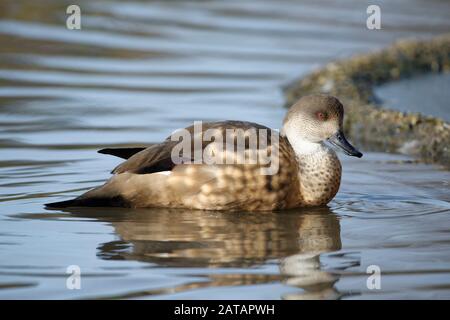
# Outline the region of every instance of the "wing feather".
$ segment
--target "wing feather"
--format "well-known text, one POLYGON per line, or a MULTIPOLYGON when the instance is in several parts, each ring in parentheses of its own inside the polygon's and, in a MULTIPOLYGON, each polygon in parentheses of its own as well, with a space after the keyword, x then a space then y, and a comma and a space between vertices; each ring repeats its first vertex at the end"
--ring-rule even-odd
MULTIPOLYGON (((170 135, 166 140, 161 143, 153 145, 134 154, 126 161, 115 168, 112 172, 114 174, 118 174, 126 172, 138 174, 146 174, 164 171, 171 171, 177 164, 172 161, 172 150, 180 141, 171 141, 170 135)), ((240 129, 244 130, 253 129, 267 129, 268 135, 268 145, 270 145, 270 128, 255 123, 240 121, 223 121, 221 122, 217 122, 203 123, 201 134, 210 129, 220 130, 224 138, 226 135, 226 129, 240 129)), ((191 139, 194 139, 194 135, 199 133, 195 131, 194 126, 190 126, 185 129, 191 134, 191 139)), ((202 152, 211 142, 209 141, 202 141, 202 152)), ((188 160, 193 161, 194 153, 192 149, 191 159, 185 159, 188 160)), ((191 142, 192 148, 194 144, 192 140, 191 142)))
POLYGON ((107 154, 119 157, 124 159, 128 159, 135 154, 147 148, 145 147, 137 147, 133 148, 106 148, 99 150, 98 149, 98 153, 105 154, 107 154))

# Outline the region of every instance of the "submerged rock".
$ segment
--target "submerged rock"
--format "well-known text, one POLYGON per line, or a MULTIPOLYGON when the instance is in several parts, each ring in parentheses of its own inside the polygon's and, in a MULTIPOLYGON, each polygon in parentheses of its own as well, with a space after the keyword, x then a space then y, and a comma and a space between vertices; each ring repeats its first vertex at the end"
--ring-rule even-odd
POLYGON ((427 41, 407 40, 399 41, 388 48, 375 52, 356 56, 347 60, 333 62, 286 87, 285 92, 287 100, 289 106, 301 96, 314 93, 325 93, 335 95, 343 102, 347 109, 345 126, 347 133, 353 140, 369 149, 392 152, 398 152, 418 157, 426 162, 440 163, 450 169, 450 124, 441 119, 416 113, 409 113, 390 110, 379 105, 374 93, 374 87, 387 82, 410 77, 418 74, 431 73, 450 72, 450 33, 427 41))

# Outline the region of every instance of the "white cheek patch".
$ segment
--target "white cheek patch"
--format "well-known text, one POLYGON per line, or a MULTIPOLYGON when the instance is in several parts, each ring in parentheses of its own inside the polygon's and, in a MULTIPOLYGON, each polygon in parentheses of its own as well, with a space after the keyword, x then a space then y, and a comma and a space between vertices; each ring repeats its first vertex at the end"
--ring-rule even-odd
POLYGON ((170 171, 163 171, 161 172, 157 172, 153 174, 158 174, 168 176, 173 172, 170 171))

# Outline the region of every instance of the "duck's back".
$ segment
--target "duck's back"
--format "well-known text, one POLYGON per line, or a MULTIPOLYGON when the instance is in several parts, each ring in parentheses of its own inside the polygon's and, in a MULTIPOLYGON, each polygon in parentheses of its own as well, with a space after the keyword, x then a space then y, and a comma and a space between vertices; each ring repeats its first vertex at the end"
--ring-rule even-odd
MULTIPOLYGON (((152 189, 154 197, 150 198, 145 196, 134 202, 137 206, 154 206, 181 207, 209 210, 244 210, 249 211, 282 209, 296 206, 299 186, 297 172, 298 168, 294 152, 288 141, 269 128, 255 123, 236 121, 226 121, 202 124, 202 131, 195 132, 194 125, 185 129, 191 134, 192 140, 199 137, 202 142, 201 151, 206 153, 208 148, 215 153, 215 159, 221 163, 194 163, 194 149, 191 153, 191 163, 176 164, 168 160, 174 147, 179 141, 172 141, 170 137, 160 144, 142 152, 116 169, 116 173, 122 173, 126 167, 128 172, 143 172, 163 168, 167 169, 164 173, 153 173, 147 177, 152 189), (257 150, 246 140, 243 149, 237 150, 237 139, 225 140, 229 129, 257 135, 257 150), (270 167, 274 163, 262 163, 257 158, 257 163, 251 164, 245 161, 249 159, 249 154, 256 152, 269 156, 268 160, 277 161, 274 172, 266 172, 262 169, 270 167), (204 139, 207 130, 218 130, 223 139, 219 141, 204 139), (261 144, 259 139, 267 140, 261 144), (159 163, 153 159, 162 159, 159 163), (148 160, 153 160, 150 166, 148 160), (156 195, 154 190, 159 190, 156 195)), ((193 140, 190 145, 195 145, 193 140)))
POLYGON ((294 152, 287 139, 267 127, 255 123, 238 121, 225 121, 221 122, 203 123, 201 130, 193 126, 186 128, 184 132, 190 134, 190 145, 195 146, 195 138, 201 141, 200 150, 203 154, 212 153, 219 163, 198 162, 194 148, 188 157, 181 156, 182 163, 173 160, 173 150, 179 146, 180 141, 172 141, 171 136, 161 143, 153 145, 143 150, 135 149, 139 151, 113 170, 114 176, 104 185, 88 192, 76 199, 71 205, 149 207, 179 207, 209 210, 268 210, 283 209, 298 206, 299 185, 297 172, 298 166, 294 152), (277 161, 272 171, 267 169, 275 164, 268 162, 247 162, 248 156, 256 153, 268 155, 269 161, 277 161), (236 148, 237 138, 226 140, 228 130, 245 134, 243 150, 236 148), (224 139, 219 141, 206 137, 208 130, 214 130, 224 139), (257 140, 256 150, 248 138, 248 134, 256 134, 257 140))
POLYGON ((176 166, 167 177, 167 189, 171 191, 169 198, 174 195, 181 195, 176 202, 181 203, 183 207, 189 207, 208 210, 238 210, 251 211, 284 209, 298 206, 299 185, 297 172, 298 168, 294 153, 286 139, 280 137, 279 143, 273 143, 268 147, 272 153, 278 147, 279 158, 275 161, 279 161, 277 170, 271 174, 263 174, 262 168, 268 168, 259 164, 231 164, 209 165, 197 165, 193 164, 176 166))

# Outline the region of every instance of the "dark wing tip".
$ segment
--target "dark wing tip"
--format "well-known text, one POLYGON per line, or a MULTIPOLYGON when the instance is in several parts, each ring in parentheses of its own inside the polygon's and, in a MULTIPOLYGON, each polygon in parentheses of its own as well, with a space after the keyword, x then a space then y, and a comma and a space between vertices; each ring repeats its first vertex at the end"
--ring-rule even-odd
POLYGON ((124 159, 128 159, 135 154, 147 148, 145 147, 135 147, 133 148, 106 148, 96 151, 99 153, 103 154, 107 154, 119 157, 124 159))
POLYGON ((101 154, 113 154, 114 150, 113 152, 114 149, 110 148, 106 148, 96 151, 101 154))

